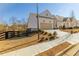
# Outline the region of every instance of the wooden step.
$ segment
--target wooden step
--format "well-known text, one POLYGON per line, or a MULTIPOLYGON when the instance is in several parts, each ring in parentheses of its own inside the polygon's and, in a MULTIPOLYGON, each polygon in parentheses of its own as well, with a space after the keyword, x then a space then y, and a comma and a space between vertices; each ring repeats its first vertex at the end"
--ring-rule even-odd
POLYGON ((77 44, 67 51, 62 55, 64 56, 72 56, 76 55, 76 54, 79 50, 79 43, 77 44))
POLYGON ((37 56, 52 56, 59 55, 61 51, 62 54, 62 51, 64 51, 69 47, 71 47, 71 44, 67 42, 65 42, 63 43, 58 45, 48 50, 41 53, 37 54, 37 56))

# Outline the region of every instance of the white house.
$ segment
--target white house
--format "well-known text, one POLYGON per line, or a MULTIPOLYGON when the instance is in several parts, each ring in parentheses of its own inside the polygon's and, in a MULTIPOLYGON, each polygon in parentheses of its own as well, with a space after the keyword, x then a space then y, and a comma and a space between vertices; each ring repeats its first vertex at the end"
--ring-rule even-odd
POLYGON ((63 26, 66 28, 73 28, 77 26, 77 24, 78 26, 77 21, 79 21, 74 18, 67 17, 63 19, 63 26))
MULTIPOLYGON (((57 19, 54 15, 53 15, 47 10, 44 11, 38 15, 39 21, 39 28, 42 29, 52 29, 56 27, 57 19)), ((37 14, 31 13, 28 20, 28 28, 30 28, 31 30, 35 29, 33 30, 37 29, 37 14)))
MULTIPOLYGON (((66 28, 73 27, 77 26, 77 20, 76 19, 72 19, 68 17, 66 18, 62 16, 54 15, 53 15, 47 10, 44 11, 38 15, 39 20, 38 18, 39 22, 39 29, 50 29, 59 28, 61 26, 65 26, 66 28)), ((28 19, 28 28, 32 30, 37 30, 38 26, 37 28, 37 14, 33 13, 30 13, 30 15, 28 19)))

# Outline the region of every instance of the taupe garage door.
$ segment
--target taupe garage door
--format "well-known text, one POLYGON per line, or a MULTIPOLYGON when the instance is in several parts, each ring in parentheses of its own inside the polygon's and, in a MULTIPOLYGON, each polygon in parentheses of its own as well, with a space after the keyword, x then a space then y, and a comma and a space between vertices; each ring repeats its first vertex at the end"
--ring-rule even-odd
POLYGON ((40 29, 52 29, 52 23, 40 23, 40 29))

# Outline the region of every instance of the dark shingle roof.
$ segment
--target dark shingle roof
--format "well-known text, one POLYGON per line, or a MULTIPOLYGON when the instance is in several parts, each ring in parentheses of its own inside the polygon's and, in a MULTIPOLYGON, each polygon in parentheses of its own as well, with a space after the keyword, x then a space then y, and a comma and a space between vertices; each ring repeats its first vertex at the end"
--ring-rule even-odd
POLYGON ((68 18, 68 17, 66 17, 62 19, 64 20, 62 21, 66 21, 68 18))

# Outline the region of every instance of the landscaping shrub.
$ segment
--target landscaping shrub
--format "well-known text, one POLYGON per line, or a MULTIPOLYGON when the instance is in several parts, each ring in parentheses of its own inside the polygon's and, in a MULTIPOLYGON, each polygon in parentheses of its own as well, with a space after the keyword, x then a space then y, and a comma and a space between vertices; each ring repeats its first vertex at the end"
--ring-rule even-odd
POLYGON ((49 37, 50 40, 55 38, 53 37, 55 36, 53 36, 49 37))
POLYGON ((56 31, 52 34, 55 36, 57 36, 57 32, 56 31))
POLYGON ((44 37, 42 37, 39 42, 42 42, 44 39, 44 37))
POLYGON ((45 31, 43 35, 46 35, 48 33, 46 32, 45 31))
POLYGON ((41 40, 44 40, 44 37, 42 37, 41 40))
POLYGON ((45 33, 43 32, 45 31, 41 31, 41 34, 45 33))
POLYGON ((48 38, 45 38, 45 40, 48 40, 48 38))
POLYGON ((52 36, 51 32, 50 34, 49 32, 48 36, 52 36))

